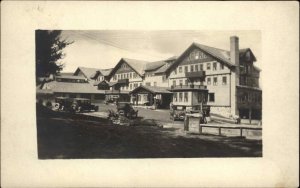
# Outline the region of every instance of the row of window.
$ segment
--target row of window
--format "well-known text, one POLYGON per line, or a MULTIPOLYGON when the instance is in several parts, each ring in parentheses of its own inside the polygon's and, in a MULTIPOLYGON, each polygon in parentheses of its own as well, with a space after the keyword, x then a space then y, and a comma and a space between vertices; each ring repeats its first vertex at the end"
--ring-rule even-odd
POLYGON ((64 82, 77 83, 87 83, 87 80, 85 79, 74 79, 60 78, 56 78, 56 81, 60 82, 64 82))
POLYGON ((238 102, 244 103, 247 102, 253 102, 260 103, 261 101, 261 94, 259 93, 252 93, 244 92, 241 94, 240 95, 238 99, 238 102))
MULTIPOLYGON (((145 85, 147 86, 151 86, 151 82, 146 82, 145 85)), ((157 86, 157 82, 153 82, 153 86, 157 86)))
MULTIPOLYGON (((213 77, 213 81, 212 78, 211 77, 207 77, 206 80, 207 85, 211 85, 212 80, 213 82, 213 85, 218 85, 218 77, 213 77)), ((189 81, 186 79, 184 80, 179 80, 178 86, 179 85, 189 85, 189 81)), ((226 85, 228 84, 227 77, 228 76, 222 76, 222 85, 226 85)), ((175 86, 176 86, 177 82, 176 84, 176 80, 173 80, 173 81, 172 85, 175 86)), ((200 83, 203 84, 203 82, 200 83)))
POLYGON ((129 83, 129 85, 120 87, 120 90, 131 90, 136 88, 142 85, 142 83, 129 83))
POLYGON ((258 78, 253 77, 241 76, 240 77, 240 85, 245 85, 255 87, 259 87, 259 83, 258 78))
POLYGON ((207 58, 207 56, 203 53, 199 51, 194 51, 192 52, 191 52, 188 59, 190 60, 194 60, 207 58))
MULTIPOLYGON (((190 92, 174 92, 173 95, 173 101, 176 102, 187 102, 189 101, 188 94, 190 92)), ((204 104, 207 100, 206 95, 204 93, 200 92, 198 92, 197 94, 196 92, 198 103, 199 103, 203 102, 204 104)))
POLYGON ((113 80, 115 81, 121 79, 128 79, 137 78, 138 77, 136 73, 134 72, 130 72, 132 73, 126 73, 116 74, 113 76, 113 80))
MULTIPOLYGON (((191 65, 179 66, 173 71, 176 76, 177 72, 182 73, 183 71, 186 72, 196 72, 200 70, 201 71, 207 70, 211 70, 211 62, 207 63, 206 64, 206 68, 205 70, 204 63, 191 65)), ((217 70, 218 64, 218 63, 217 62, 213 62, 212 65, 212 70, 217 70)), ((223 64, 219 64, 220 65, 219 69, 222 70, 224 69, 224 65, 223 64)))
POLYGON ((103 81, 104 80, 104 76, 98 76, 96 80, 97 81, 103 81))
POLYGON ((177 92, 173 93, 173 101, 176 102, 188 102, 188 92, 177 92))

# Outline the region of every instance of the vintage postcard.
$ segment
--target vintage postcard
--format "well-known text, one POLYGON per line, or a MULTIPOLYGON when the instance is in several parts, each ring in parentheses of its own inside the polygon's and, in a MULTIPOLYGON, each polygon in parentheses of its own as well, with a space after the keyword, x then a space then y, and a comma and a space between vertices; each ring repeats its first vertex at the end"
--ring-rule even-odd
POLYGON ((299 186, 299 11, 297 2, 155 2, 137 1, 122 2, 40 1, 32 2, 6 1, 1 4, 1 186, 6 187, 295 187, 299 186))

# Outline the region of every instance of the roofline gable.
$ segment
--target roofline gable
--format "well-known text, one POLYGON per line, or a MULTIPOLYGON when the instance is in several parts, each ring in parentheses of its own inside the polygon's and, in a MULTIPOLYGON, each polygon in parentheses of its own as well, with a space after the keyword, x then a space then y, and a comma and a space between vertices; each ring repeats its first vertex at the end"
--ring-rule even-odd
POLYGON ((142 75, 133 67, 124 59, 126 58, 121 58, 117 64, 111 71, 107 77, 110 79, 111 78, 114 73, 115 75, 115 73, 118 69, 120 66, 120 64, 124 62, 125 63, 137 74, 141 77, 143 77, 143 75, 142 75))
POLYGON ((176 66, 178 66, 178 65, 183 59, 186 55, 186 54, 190 52, 191 50, 196 48, 201 50, 201 51, 207 55, 208 55, 213 58, 226 64, 227 66, 232 67, 235 65, 232 65, 227 62, 226 62, 223 60, 211 54, 204 49, 203 49, 197 45, 193 42, 180 56, 176 59, 174 63, 171 64, 165 72, 168 77, 170 73, 172 68, 176 66))

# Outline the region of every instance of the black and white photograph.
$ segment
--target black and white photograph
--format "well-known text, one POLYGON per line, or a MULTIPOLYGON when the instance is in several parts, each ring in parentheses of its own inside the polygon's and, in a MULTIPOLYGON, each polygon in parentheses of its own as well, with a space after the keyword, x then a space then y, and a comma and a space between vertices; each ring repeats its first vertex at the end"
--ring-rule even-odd
POLYGON ((1 174, 0 187, 198 187, 299 187, 299 3, 290 1, 77 1, 15 1, 3 0, 1 4, 1 100, 1 174))
POLYGON ((57 30, 36 30, 36 94, 38 159, 138 158, 184 158, 207 157, 262 157, 262 88, 260 84, 261 68, 259 68, 261 43, 260 31, 225 32, 193 31, 141 31, 113 30, 91 31, 57 30))

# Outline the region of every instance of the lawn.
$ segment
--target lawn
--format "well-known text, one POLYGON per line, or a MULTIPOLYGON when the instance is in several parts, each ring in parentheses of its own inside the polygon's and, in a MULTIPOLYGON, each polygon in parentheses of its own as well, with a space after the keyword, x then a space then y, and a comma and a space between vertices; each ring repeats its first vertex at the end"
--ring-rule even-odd
POLYGON ((205 135, 193 135, 187 134, 180 129, 176 128, 163 128, 156 126, 123 126, 111 125, 108 120, 99 118, 75 114, 76 115, 54 112, 49 112, 45 109, 37 108, 38 155, 40 159, 53 159, 68 158, 79 159, 102 158, 168 158, 207 157, 258 157, 262 156, 262 142, 255 140, 247 140, 243 138, 233 138, 205 135))

